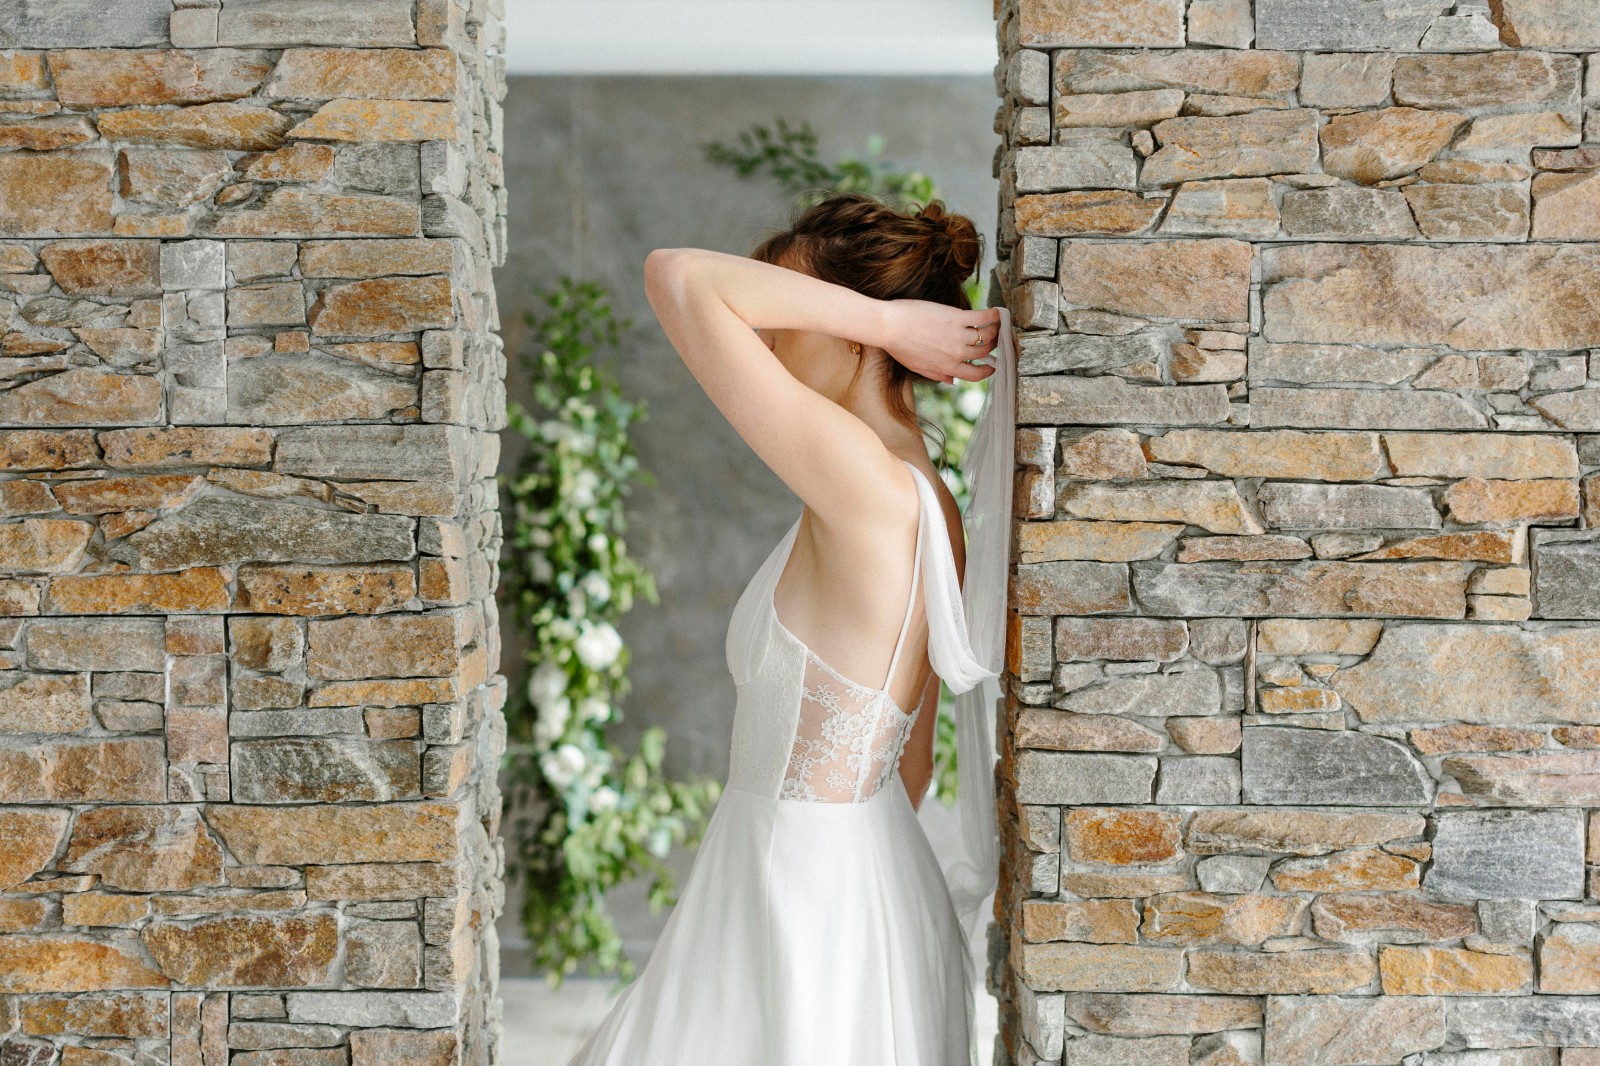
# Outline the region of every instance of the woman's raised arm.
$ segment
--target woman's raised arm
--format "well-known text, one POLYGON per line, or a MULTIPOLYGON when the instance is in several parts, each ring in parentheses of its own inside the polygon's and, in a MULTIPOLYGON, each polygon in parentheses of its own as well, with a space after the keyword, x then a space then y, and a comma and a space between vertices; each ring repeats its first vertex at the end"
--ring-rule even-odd
POLYGON ((999 308, 975 311, 916 300, 882 301, 803 273, 742 256, 695 248, 653 250, 645 260, 646 296, 671 342, 714 404, 763 461, 824 521, 903 515, 915 486, 903 463, 886 448, 874 430, 854 414, 796 379, 754 332, 754 328, 811 330, 885 349, 910 368, 938 380, 985 378, 993 369, 965 361, 988 354, 988 346, 972 347, 970 326, 990 326, 998 321, 999 308))

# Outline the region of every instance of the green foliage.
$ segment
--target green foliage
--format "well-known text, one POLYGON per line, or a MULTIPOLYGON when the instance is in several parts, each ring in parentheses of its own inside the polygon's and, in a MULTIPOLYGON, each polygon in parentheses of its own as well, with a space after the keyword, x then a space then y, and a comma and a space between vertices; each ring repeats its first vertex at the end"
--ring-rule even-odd
MULTIPOLYGON (((885 142, 881 135, 870 136, 865 158, 847 157, 829 165, 819 158, 817 134, 806 120, 795 127, 779 116, 771 127, 759 123, 739 133, 734 143, 718 141, 701 142, 706 161, 728 167, 744 178, 763 176, 774 179, 799 206, 808 206, 840 192, 857 192, 872 195, 903 210, 914 210, 941 196, 932 178, 918 171, 900 171, 882 157, 885 142)), ((918 416, 939 429, 942 438, 929 446, 962 510, 969 500, 965 480, 957 468, 972 433, 987 387, 979 383, 958 380, 953 386, 920 384, 916 388, 918 416)), ((941 690, 941 712, 936 724, 934 785, 938 796, 946 805, 953 805, 956 794, 956 735, 949 694, 941 690)), ((985 306, 986 279, 976 275, 963 285, 971 307, 985 306)))
POLYGON ((673 845, 698 841, 721 786, 712 779, 672 781, 661 772, 665 735, 658 726, 643 733, 637 752, 627 755, 606 739, 605 726, 619 718, 618 702, 627 693, 629 653, 614 625, 640 595, 658 603, 653 577, 626 551, 624 501, 633 482, 648 483, 627 435, 630 424, 644 417, 643 405, 627 401, 613 376, 592 360, 597 349, 618 347, 632 320, 617 321, 602 285, 566 278, 538 294, 545 310, 524 315, 531 339, 519 362, 534 383, 535 411, 508 404, 509 427, 528 439, 530 447, 513 474, 500 476, 507 526, 500 592, 512 627, 528 636, 526 686, 513 686, 507 703, 508 741, 505 765, 513 824, 507 827, 508 873, 524 886, 522 921, 532 944, 533 964, 557 983, 586 959, 597 972, 634 976, 602 897, 609 888, 639 876, 652 877, 647 897, 654 910, 674 902, 673 874, 663 861, 673 845))

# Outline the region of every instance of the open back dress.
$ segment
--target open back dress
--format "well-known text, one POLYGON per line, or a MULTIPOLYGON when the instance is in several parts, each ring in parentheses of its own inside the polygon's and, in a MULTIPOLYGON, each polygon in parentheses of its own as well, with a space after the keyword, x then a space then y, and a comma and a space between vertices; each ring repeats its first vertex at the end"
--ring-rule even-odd
POLYGON ((920 510, 911 588, 890 665, 881 687, 870 688, 835 671, 777 619, 773 595, 800 529, 798 518, 755 574, 736 603, 726 637, 727 662, 737 690, 729 780, 711 815, 693 865, 653 952, 569 1066, 972 1066, 973 964, 943 873, 897 770, 919 709, 901 709, 887 692, 903 659, 919 586, 927 595, 930 656, 937 674, 941 649, 969 646, 958 604, 959 584, 942 508, 927 475, 908 461, 918 486, 920 510))

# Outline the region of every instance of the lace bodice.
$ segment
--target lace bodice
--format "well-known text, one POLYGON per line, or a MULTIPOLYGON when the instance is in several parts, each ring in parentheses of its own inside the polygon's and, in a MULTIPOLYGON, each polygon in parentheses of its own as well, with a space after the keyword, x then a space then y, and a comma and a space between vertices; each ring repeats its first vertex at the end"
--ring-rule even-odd
POLYGON ((834 803, 863 802, 891 781, 917 718, 918 706, 905 711, 889 694, 906 642, 923 573, 924 542, 931 536, 944 537, 943 515, 932 487, 921 470, 908 462, 918 483, 920 510, 911 584, 900 629, 883 684, 875 689, 843 675, 808 647, 778 619, 773 596, 799 530, 798 518, 751 580, 734 611, 728 634, 729 665, 738 690, 729 785, 786 800, 834 803))

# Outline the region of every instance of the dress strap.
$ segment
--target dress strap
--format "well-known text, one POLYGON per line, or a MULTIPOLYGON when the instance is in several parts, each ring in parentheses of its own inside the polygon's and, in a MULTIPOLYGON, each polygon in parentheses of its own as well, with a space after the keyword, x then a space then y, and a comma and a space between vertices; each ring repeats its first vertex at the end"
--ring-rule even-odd
MULTIPOLYGON (((913 561, 913 570, 906 608, 897 640, 888 669, 888 674, 881 687, 885 692, 889 689, 902 651, 909 627, 921 575, 920 570, 926 515, 920 486, 918 486, 918 518, 913 561)), ((910 461, 902 459, 911 468, 914 480, 923 475, 910 461)))

